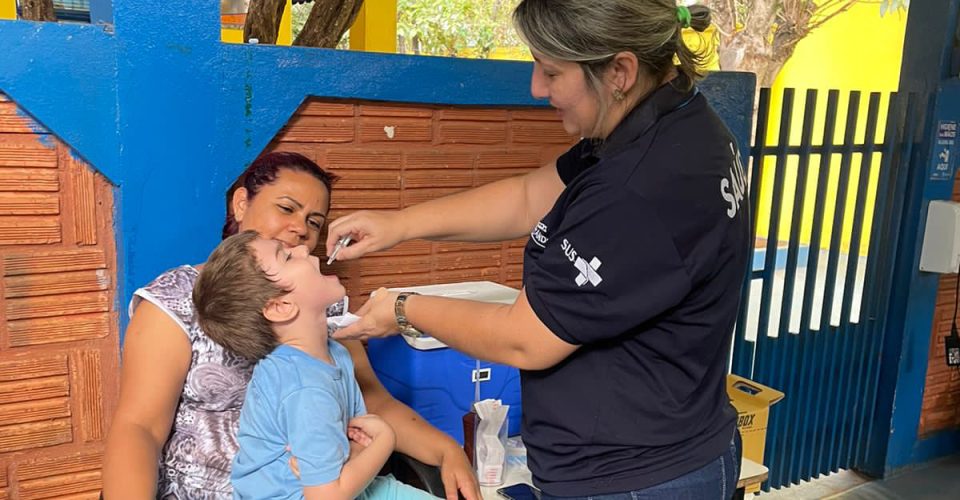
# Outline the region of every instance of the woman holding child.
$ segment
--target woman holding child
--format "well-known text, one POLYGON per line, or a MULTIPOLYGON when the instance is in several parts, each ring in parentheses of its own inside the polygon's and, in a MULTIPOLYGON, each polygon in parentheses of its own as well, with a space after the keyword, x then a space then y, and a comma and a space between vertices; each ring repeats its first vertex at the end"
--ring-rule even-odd
POLYGON ((514 305, 502 305, 379 290, 358 312, 361 320, 333 335, 342 339, 426 332, 468 355, 521 368, 523 415, 522 432, 534 481, 546 498, 647 499, 729 499, 736 487, 741 450, 735 416, 724 389, 741 284, 749 255, 749 200, 744 199, 745 179, 734 139, 696 87, 701 59, 684 44, 681 29, 689 26, 701 31, 709 24, 709 9, 677 7, 675 0, 522 0, 514 13, 514 23, 535 57, 530 91, 557 109, 569 134, 585 138, 554 162, 528 174, 392 212, 357 212, 330 223, 327 251, 343 236, 351 235, 355 243, 339 252, 340 259, 351 259, 415 238, 467 241, 499 241, 530 235, 524 254, 524 287, 514 305))
MULTIPOLYGON (((186 265, 168 271, 134 293, 124 347, 120 398, 108 437, 103 477, 106 500, 148 498, 183 499, 231 499, 230 465, 237 451, 237 428, 241 405, 254 363, 229 352, 208 337, 198 323, 191 296, 201 266, 186 265)), ((328 212, 333 177, 304 156, 293 153, 269 153, 255 160, 227 191, 227 217, 223 237, 247 230, 257 231, 263 238, 280 241, 285 248, 315 249, 328 212)), ((480 500, 476 479, 459 445, 392 397, 379 383, 359 342, 343 342, 352 359, 367 410, 382 417, 396 432, 396 449, 428 464, 439 466, 448 499, 456 499, 458 491, 469 500, 480 500)))

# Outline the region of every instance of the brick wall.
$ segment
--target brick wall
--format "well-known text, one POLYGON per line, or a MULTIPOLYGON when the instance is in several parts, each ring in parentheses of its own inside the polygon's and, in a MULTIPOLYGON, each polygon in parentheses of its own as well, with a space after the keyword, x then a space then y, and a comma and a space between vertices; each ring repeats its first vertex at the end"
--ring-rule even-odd
MULTIPOLYGON (((957 274, 943 275, 940 280, 934 317, 930 346, 929 359, 919 429, 919 434, 923 436, 940 430, 960 428, 960 370, 946 366, 945 358, 944 337, 950 333, 954 308, 957 274)), ((960 201, 960 177, 954 183, 953 201, 960 201)))
MULTIPOLYGON (((312 99, 304 104, 271 144, 270 149, 301 152, 342 177, 332 195, 331 220, 358 209, 397 209, 500 179, 530 171, 553 159, 575 142, 563 129, 556 113, 548 109, 486 109, 323 101, 312 99)), ((369 292, 379 287, 409 286, 462 281, 488 280, 519 288, 522 274, 522 253, 526 238, 504 243, 472 244, 409 241, 392 249, 356 260, 336 263, 331 267, 344 283, 351 298, 351 310, 362 303, 369 292)))
POLYGON ((112 228, 113 203, 110 184, 47 132, 0 93, 0 499, 96 498, 100 488, 100 466, 106 429, 118 396, 118 323, 115 308, 115 241, 112 228))
MULTIPOLYGON (((95 498, 99 491, 103 440, 118 396, 118 341, 115 287, 116 273, 111 185, 0 93, 0 499, 95 498)), ((555 112, 543 109, 487 109, 311 101, 306 102, 276 138, 270 149, 300 151, 341 176, 332 200, 332 218, 363 208, 395 209, 531 170, 553 159, 575 141, 563 131, 555 112)), ((524 238, 508 243, 468 244, 413 241, 357 261, 336 263, 332 268, 342 278, 354 303, 360 305, 369 292, 381 286, 405 286, 460 281, 489 280, 520 287, 524 238)))

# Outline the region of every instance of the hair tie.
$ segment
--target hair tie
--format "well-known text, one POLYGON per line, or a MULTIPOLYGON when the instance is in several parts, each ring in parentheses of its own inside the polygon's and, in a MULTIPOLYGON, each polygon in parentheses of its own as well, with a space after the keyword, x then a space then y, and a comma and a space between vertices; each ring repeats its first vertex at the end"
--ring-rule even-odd
POLYGON ((677 16, 678 20, 683 28, 689 28, 691 25, 691 14, 689 10, 686 6, 681 5, 677 7, 677 16))

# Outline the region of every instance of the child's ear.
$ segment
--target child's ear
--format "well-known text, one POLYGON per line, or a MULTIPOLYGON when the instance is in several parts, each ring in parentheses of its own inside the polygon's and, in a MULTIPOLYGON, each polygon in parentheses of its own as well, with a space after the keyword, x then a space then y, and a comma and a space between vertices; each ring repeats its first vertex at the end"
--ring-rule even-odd
POLYGON ((299 311, 299 307, 294 303, 282 297, 278 298, 272 299, 263 307, 263 314, 266 319, 273 323, 282 323, 287 322, 295 318, 299 311))

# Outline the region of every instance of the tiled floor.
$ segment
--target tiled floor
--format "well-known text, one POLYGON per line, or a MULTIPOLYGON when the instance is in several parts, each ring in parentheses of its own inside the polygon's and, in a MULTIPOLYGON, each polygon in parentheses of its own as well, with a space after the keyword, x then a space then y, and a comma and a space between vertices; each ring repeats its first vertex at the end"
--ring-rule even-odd
POLYGON ((861 500, 960 500, 960 455, 955 455, 883 480, 872 480, 853 471, 844 471, 813 481, 757 495, 757 500, 792 500, 825 499, 861 500))

